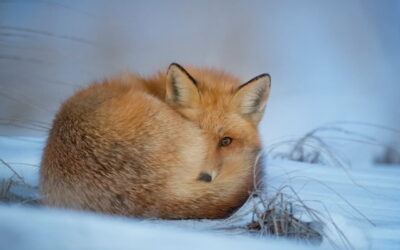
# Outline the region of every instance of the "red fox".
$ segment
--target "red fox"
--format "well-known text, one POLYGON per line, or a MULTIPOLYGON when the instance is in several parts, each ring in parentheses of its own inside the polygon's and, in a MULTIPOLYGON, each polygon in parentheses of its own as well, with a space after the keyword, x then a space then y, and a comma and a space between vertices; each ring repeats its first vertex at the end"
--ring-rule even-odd
POLYGON ((261 147, 257 126, 262 117, 270 90, 270 75, 262 74, 243 84, 236 78, 219 70, 191 67, 185 68, 173 62, 165 73, 159 73, 149 78, 143 78, 137 75, 121 75, 103 82, 94 84, 76 93, 65 102, 55 117, 42 158, 40 174, 40 187, 45 205, 146 218, 184 219, 195 218, 222 218, 228 216, 245 202, 253 189, 255 180, 253 173, 258 172, 260 167, 257 160, 261 147))

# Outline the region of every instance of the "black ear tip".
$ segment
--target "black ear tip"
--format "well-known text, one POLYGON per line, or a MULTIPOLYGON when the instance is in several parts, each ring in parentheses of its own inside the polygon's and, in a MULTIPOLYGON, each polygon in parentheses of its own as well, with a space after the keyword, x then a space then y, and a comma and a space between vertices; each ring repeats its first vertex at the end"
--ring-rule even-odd
POLYGON ((177 63, 173 62, 174 63, 171 63, 167 71, 167 73, 171 71, 169 70, 173 67, 179 68, 178 69, 178 71, 183 72, 196 86, 197 82, 187 71, 186 71, 184 67, 183 67, 177 63))
POLYGON ((264 73, 258 76, 261 78, 262 77, 267 77, 269 80, 269 87, 271 87, 271 75, 268 73, 264 73))
POLYGON ((267 77, 269 81, 269 88, 271 85, 271 78, 270 74, 266 73, 262 73, 264 74, 261 74, 255 77, 243 84, 238 87, 238 90, 252 82, 253 82, 260 79, 261 78, 267 77))
POLYGON ((261 77, 268 77, 271 82, 271 75, 268 73, 264 73, 258 76, 261 77))
POLYGON ((172 67, 177 67, 182 70, 184 70, 182 66, 179 64, 175 62, 173 62, 169 65, 168 69, 170 69, 172 67))
POLYGON ((173 61, 170 65, 170 67, 173 66, 180 66, 178 63, 174 62, 173 61))
POLYGON ((252 81, 262 78, 266 77, 271 83, 271 78, 270 74, 266 73, 262 73, 264 74, 261 74, 255 77, 251 80, 249 81, 252 81))

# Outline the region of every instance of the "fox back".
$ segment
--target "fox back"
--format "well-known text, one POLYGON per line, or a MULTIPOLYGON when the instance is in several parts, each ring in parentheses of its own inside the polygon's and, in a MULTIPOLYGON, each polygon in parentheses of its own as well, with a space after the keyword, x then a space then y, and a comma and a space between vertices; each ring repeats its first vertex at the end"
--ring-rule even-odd
POLYGON ((198 68, 184 68, 177 64, 171 64, 166 73, 159 73, 149 78, 143 78, 136 75, 122 75, 90 86, 80 91, 67 100, 56 115, 42 158, 40 184, 44 204, 52 206, 147 218, 181 219, 186 218, 219 218, 226 217, 246 201, 256 182, 254 174, 260 172, 258 158, 261 148, 257 126, 262 117, 270 89, 270 77, 265 73, 243 84, 233 76, 217 70, 198 68))

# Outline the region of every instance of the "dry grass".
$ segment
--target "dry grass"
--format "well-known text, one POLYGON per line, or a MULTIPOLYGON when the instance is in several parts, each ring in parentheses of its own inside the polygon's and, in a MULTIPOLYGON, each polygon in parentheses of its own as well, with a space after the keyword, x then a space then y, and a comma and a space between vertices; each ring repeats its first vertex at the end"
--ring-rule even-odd
POLYGON ((393 148, 375 138, 349 129, 344 127, 350 125, 367 127, 371 129, 378 129, 393 134, 400 134, 400 131, 395 129, 386 127, 381 125, 359 122, 350 122, 343 121, 339 122, 333 122, 316 128, 310 131, 300 138, 296 139, 283 140, 268 146, 267 155, 273 158, 279 158, 288 159, 294 161, 304 162, 314 164, 319 164, 343 167, 350 165, 348 161, 339 153, 335 151, 331 145, 331 142, 341 142, 356 143, 378 147, 389 153, 389 154, 379 158, 386 160, 393 156, 394 153, 399 154, 398 150, 393 151, 393 148))
POLYGON ((365 144, 369 144, 378 145, 375 139, 340 127, 327 126, 323 126, 312 130, 301 137, 299 139, 287 140, 276 143, 270 146, 267 153, 274 158, 281 158, 296 161, 314 164, 318 164, 338 166, 342 167, 348 164, 346 160, 337 152, 336 153, 327 141, 330 140, 336 140, 350 142, 357 142, 365 144), (286 145, 285 152, 276 152, 280 148, 286 145))
MULTIPOLYGON (((312 223, 303 221, 296 217, 294 213, 295 209, 297 212, 297 207, 301 207, 310 214, 314 214, 313 210, 306 206, 294 190, 288 186, 285 186, 277 190, 273 196, 268 197, 264 187, 262 178, 257 178, 258 172, 253 172, 254 184, 254 190, 247 202, 251 204, 251 221, 247 225, 248 232, 257 234, 261 236, 266 235, 289 238, 317 244, 322 242, 322 220, 317 223, 312 223), (297 199, 291 199, 288 195, 283 192, 287 189, 291 190, 295 195, 297 199)), ((255 164, 264 164, 264 160, 265 155, 261 154, 257 158, 255 164)), ((314 218, 318 218, 317 216, 313 216, 314 218)))
POLYGON ((0 180, 0 201, 4 202, 5 201, 9 201, 11 195, 10 192, 11 187, 13 183, 13 182, 11 178, 6 180, 0 180))
POLYGON ((249 232, 260 236, 267 235, 279 237, 283 237, 315 244, 321 243, 323 238, 323 221, 302 221, 299 216, 294 214, 298 207, 302 207, 308 213, 312 213, 316 217, 313 210, 305 205, 303 202, 297 202, 295 203, 289 199, 281 190, 272 197, 268 199, 262 198, 258 196, 258 201, 253 201, 252 221, 246 225, 249 232))
POLYGON ((11 191, 11 188, 17 185, 16 182, 13 181, 12 178, 8 178, 10 179, 6 179, 0 180, 0 202, 9 203, 24 203, 27 199, 22 197, 15 194, 11 191))
POLYGON ((221 224, 214 227, 216 229, 237 234, 248 234, 261 238, 284 238, 306 244, 319 245, 323 242, 335 249, 354 249, 350 241, 345 233, 334 220, 329 211, 320 201, 312 201, 320 204, 324 208, 320 211, 315 209, 308 205, 297 193, 294 189, 287 185, 277 190, 272 196, 267 197, 264 191, 258 190, 253 193, 251 197, 244 206, 245 209, 240 210, 229 218, 223 221, 221 224))
POLYGON ((28 198, 24 196, 19 195, 14 192, 13 191, 14 188, 22 188, 26 189, 26 188, 30 189, 34 191, 38 189, 37 188, 29 186, 25 184, 15 181, 11 178, 7 179, 4 179, 0 180, 0 202, 7 203, 19 204, 30 205, 38 205, 40 204, 40 200, 35 198, 28 198))
POLYGON ((10 178, 6 179, 0 179, 0 202, 7 203, 19 204, 30 205, 40 205, 40 200, 36 198, 29 197, 23 196, 18 194, 18 192, 14 192, 14 190, 23 190, 30 193, 38 193, 38 188, 27 184, 24 180, 22 176, 15 171, 10 164, 1 159, 0 160, 0 164, 4 166, 10 170, 13 174, 10 178))

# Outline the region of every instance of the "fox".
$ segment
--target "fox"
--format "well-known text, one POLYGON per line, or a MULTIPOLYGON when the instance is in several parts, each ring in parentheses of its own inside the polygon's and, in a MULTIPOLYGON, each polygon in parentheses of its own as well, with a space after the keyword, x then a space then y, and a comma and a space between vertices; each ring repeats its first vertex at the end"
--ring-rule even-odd
POLYGON ((42 156, 40 172, 40 188, 43 203, 47 206, 142 218, 181 219, 220 219, 230 215, 244 204, 260 179, 262 168, 259 158, 262 148, 258 127, 264 113, 271 86, 270 74, 262 74, 244 83, 235 76, 224 71, 205 67, 182 66, 173 62, 166 70, 147 77, 131 73, 119 75, 92 84, 74 94, 63 103, 53 121, 42 156))

